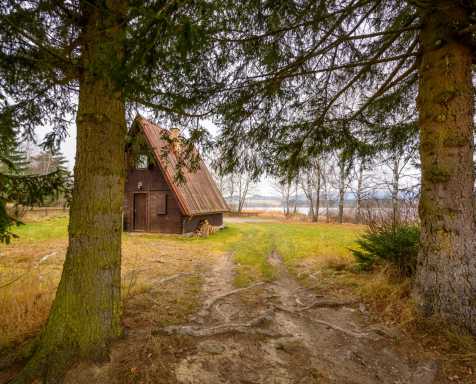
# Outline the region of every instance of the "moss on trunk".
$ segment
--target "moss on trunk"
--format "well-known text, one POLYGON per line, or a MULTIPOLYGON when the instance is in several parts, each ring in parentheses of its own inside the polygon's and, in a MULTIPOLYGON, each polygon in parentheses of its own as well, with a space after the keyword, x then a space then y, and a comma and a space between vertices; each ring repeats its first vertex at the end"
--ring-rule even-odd
POLYGON ((73 199, 70 211, 69 243, 61 279, 47 324, 39 338, 38 346, 32 358, 15 382, 30 383, 34 377, 42 377, 48 382, 59 381, 68 365, 78 358, 105 359, 108 354, 108 344, 115 338, 121 335, 121 240, 123 195, 125 175, 124 151, 126 130, 124 96, 117 76, 123 57, 124 25, 121 21, 126 11, 125 2, 121 0, 99 5, 83 4, 84 25, 81 34, 83 71, 79 80, 80 87, 77 117, 77 149, 75 166, 73 199))
POLYGON ((464 45, 454 32, 467 22, 468 13, 452 1, 445 0, 432 3, 432 9, 426 11, 422 18, 423 24, 420 38, 422 53, 420 68, 418 107, 421 146, 422 184, 419 210, 422 224, 421 243, 414 294, 418 305, 424 314, 441 316, 456 326, 468 329, 476 334, 476 280, 475 227, 473 207, 474 193, 473 135, 474 129, 473 117, 472 54, 470 47, 464 45))

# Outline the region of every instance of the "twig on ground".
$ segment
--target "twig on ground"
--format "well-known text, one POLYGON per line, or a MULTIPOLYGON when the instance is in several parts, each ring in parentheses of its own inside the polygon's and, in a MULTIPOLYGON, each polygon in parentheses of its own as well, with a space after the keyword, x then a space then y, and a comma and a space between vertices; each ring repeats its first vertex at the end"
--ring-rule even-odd
POLYGON ((0 290, 1 289, 5 288, 13 284, 17 281, 26 276, 28 272, 26 272, 20 275, 8 282, 0 286, 0 290))
MULTIPOLYGON (((180 277, 184 276, 188 276, 193 275, 193 273, 187 272, 181 272, 161 279, 154 282, 153 283, 155 286, 160 285, 174 280, 180 277)), ((153 288, 149 291, 151 292, 154 292, 157 288, 153 288)))

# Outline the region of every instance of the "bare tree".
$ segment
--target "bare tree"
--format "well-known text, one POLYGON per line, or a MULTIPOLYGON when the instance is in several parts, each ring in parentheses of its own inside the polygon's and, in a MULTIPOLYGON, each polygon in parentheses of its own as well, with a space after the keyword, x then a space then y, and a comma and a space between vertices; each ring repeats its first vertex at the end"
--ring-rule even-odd
POLYGON ((338 223, 343 223, 344 210, 345 196, 346 191, 349 185, 349 179, 352 162, 352 158, 344 151, 340 151, 340 153, 336 154, 337 160, 338 173, 337 177, 338 201, 338 214, 337 219, 338 223))
POLYGON ((320 200, 322 182, 321 171, 321 159, 318 158, 311 162, 310 167, 302 171, 300 179, 301 183, 301 187, 309 203, 309 215, 313 222, 317 222, 319 218, 320 200))
POLYGON ((364 201, 369 199, 371 191, 370 183, 368 181, 372 175, 368 172, 370 165, 370 159, 363 157, 361 157, 358 163, 358 167, 354 168, 354 174, 352 177, 352 179, 356 180, 356 185, 354 189, 351 183, 349 188, 352 190, 355 197, 356 206, 355 215, 355 220, 358 224, 363 222, 363 208, 364 201))
POLYGON ((390 194, 391 200, 391 214, 393 225, 396 226, 401 222, 401 202, 402 194, 406 195, 408 191, 412 191, 418 187, 418 171, 413 164, 417 154, 416 146, 412 145, 395 148, 384 155, 382 161, 382 170, 380 188, 390 194))
POLYGON ((291 186, 291 182, 289 179, 285 178, 283 179, 279 179, 272 183, 273 189, 279 193, 281 198, 281 203, 283 210, 283 212, 285 216, 289 216, 290 212, 290 204, 291 186))
POLYGON ((251 178, 249 174, 245 172, 246 173, 236 173, 235 176, 237 180, 236 185, 237 183, 238 201, 237 212, 239 215, 242 211, 245 205, 247 196, 250 191, 251 182, 252 182, 251 178))

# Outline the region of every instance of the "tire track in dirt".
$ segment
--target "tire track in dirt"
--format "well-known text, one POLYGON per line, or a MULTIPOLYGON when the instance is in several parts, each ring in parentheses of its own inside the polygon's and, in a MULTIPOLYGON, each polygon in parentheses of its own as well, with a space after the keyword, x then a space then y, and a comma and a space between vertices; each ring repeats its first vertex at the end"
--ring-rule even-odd
POLYGON ((197 337, 205 331, 206 337, 198 337, 196 350, 182 358, 175 366, 175 375, 178 382, 185 384, 237 384, 241 383, 272 384, 351 383, 428 384, 446 382, 439 378, 437 366, 433 361, 416 361, 397 352, 392 339, 372 332, 359 312, 351 306, 336 304, 333 298, 322 299, 323 307, 319 307, 320 299, 316 298, 316 294, 304 288, 290 275, 278 254, 274 251, 267 259, 277 272, 275 281, 250 287, 244 290, 237 290, 233 288, 234 265, 230 254, 219 257, 206 277, 202 292, 204 306, 191 320, 191 324, 164 329, 165 334, 196 332, 197 337), (243 294, 256 300, 243 300, 243 294))

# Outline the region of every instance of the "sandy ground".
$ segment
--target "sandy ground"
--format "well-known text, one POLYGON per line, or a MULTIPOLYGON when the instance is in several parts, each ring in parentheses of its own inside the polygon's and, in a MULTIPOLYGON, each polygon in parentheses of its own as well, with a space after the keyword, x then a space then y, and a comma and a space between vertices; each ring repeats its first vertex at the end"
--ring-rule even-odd
POLYGON ((318 297, 313 293, 301 287, 287 271, 278 255, 274 252, 269 258, 270 263, 278 270, 278 279, 272 283, 260 285, 229 295, 232 289, 233 264, 230 258, 225 256, 219 258, 206 280, 203 293, 206 299, 201 311, 192 318, 191 327, 170 327, 165 330, 170 333, 207 334, 199 338, 196 351, 181 358, 175 367, 175 376, 178 383, 191 384, 208 383, 212 384, 239 383, 279 384, 344 383, 403 383, 426 384, 444 382, 438 376, 438 365, 432 360, 419 361, 410 356, 401 355, 394 346, 392 330, 368 325, 358 309, 358 303, 347 304, 330 298, 318 297))

